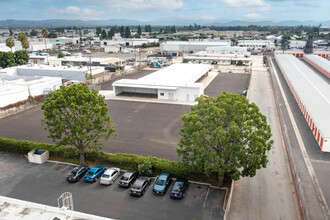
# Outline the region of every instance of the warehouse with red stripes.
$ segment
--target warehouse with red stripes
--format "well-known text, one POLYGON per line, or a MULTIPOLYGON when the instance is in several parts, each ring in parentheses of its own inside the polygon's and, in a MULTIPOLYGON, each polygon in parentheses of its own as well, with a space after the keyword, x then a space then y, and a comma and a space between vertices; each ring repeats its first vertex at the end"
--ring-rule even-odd
POLYGON ((304 63, 294 56, 285 54, 276 54, 275 58, 289 87, 311 130, 321 150, 325 152, 330 152, 330 85, 328 81, 319 75, 304 63))

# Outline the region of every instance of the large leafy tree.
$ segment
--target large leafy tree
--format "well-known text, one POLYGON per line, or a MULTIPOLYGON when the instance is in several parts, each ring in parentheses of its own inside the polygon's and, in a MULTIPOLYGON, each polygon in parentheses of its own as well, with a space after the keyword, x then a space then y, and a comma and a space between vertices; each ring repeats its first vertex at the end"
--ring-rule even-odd
POLYGON ((27 64, 29 60, 29 56, 27 52, 22 50, 18 51, 15 51, 14 56, 16 65, 23 65, 27 64))
POLYGON ((112 122, 111 117, 108 113, 108 106, 104 99, 104 96, 100 95, 97 90, 91 90, 84 84, 76 84, 67 87, 63 86, 58 90, 54 92, 52 96, 45 101, 41 108, 44 114, 44 119, 42 119, 42 123, 49 132, 49 137, 59 145, 70 145, 78 148, 80 155, 80 165, 84 164, 85 160, 84 153, 86 149, 90 149, 97 150, 102 149, 103 145, 100 141, 102 139, 108 140, 111 135, 116 135, 114 126, 112 122))
POLYGON ((266 152, 271 149, 273 141, 269 139, 272 137, 270 126, 266 123, 266 117, 261 114, 258 108, 254 103, 250 103, 245 97, 236 94, 223 93, 216 98, 211 98, 207 96, 202 96, 196 99, 198 103, 191 107, 191 112, 182 116, 183 127, 180 131, 181 137, 177 151, 180 157, 182 156, 183 163, 193 166, 196 169, 209 175, 213 174, 217 174, 220 180, 226 176, 238 181, 241 176, 248 176, 252 177, 256 174, 256 170, 266 166, 268 161, 266 152))
POLYGON ((14 53, 10 52, 1 52, 0 50, 0 67, 4 68, 11 67, 16 65, 15 60, 14 53))
POLYGON ((12 48, 13 48, 15 44, 14 40, 10 37, 9 36, 6 40, 6 46, 10 48, 11 50, 12 53, 12 48))

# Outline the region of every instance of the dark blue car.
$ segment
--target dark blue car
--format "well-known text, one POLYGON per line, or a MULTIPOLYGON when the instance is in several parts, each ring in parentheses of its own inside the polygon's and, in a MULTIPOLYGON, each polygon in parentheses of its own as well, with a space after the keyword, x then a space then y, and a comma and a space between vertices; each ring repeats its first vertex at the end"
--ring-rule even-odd
POLYGON ((173 185, 172 189, 170 193, 170 197, 173 198, 182 199, 184 195, 184 193, 186 189, 188 186, 188 180, 187 180, 183 178, 177 178, 173 185))
POLYGON ((103 166, 97 166, 92 168, 86 173, 86 175, 84 177, 84 181, 89 182, 96 182, 102 175, 105 171, 107 169, 103 166))
POLYGON ((157 179, 153 187, 153 193, 159 195, 163 195, 165 194, 167 189, 171 182, 171 178, 169 173, 162 173, 157 179))

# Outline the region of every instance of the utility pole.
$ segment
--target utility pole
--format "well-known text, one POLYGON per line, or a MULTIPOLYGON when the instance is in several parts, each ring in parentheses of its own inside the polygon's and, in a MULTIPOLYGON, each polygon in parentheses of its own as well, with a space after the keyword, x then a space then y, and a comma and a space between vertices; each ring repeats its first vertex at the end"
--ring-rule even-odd
POLYGON ((92 63, 91 58, 93 57, 89 56, 90 70, 90 77, 92 77, 92 63))

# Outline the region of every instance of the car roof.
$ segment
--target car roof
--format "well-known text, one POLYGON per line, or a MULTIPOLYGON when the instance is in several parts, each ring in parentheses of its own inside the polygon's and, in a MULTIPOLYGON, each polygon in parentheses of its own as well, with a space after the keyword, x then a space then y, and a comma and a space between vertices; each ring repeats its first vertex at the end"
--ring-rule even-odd
POLYGON ((188 182, 188 180, 184 178, 177 178, 175 182, 188 182))
POLYGON ((103 173, 106 174, 111 174, 115 171, 113 170, 109 170, 111 169, 107 170, 103 173))
POLYGON ((123 176, 130 176, 135 173, 137 173, 137 171, 128 171, 124 173, 123 176))
POLYGON ((159 179, 165 179, 171 175, 168 173, 162 173, 159 177, 159 179))

